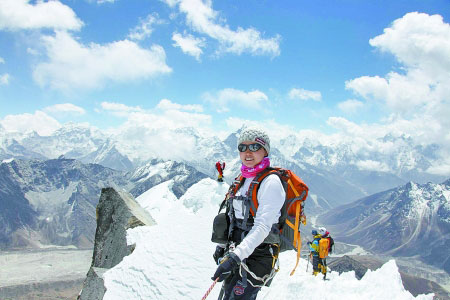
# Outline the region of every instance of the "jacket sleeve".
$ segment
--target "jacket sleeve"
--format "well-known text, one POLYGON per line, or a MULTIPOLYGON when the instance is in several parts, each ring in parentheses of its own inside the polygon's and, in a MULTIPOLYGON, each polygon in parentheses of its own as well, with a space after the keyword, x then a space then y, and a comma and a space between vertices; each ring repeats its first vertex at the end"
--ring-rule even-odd
POLYGON ((253 226, 249 232, 239 245, 236 248, 234 252, 241 260, 245 259, 252 254, 256 247, 260 245, 268 235, 271 229, 273 224, 278 223, 278 220, 281 214, 281 209, 284 203, 285 197, 285 192, 280 179, 277 175, 273 174, 266 177, 262 182, 257 194, 258 200, 258 207, 253 226))

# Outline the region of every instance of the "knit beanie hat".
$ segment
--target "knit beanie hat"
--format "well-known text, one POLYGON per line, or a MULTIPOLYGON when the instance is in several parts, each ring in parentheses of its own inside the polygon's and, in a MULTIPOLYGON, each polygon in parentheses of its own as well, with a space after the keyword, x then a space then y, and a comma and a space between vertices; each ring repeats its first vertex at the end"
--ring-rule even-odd
POLYGON ((270 151, 270 140, 268 136, 265 131, 259 128, 254 127, 251 127, 244 129, 241 133, 238 139, 238 145, 242 143, 242 142, 249 141, 255 142, 261 145, 266 150, 269 155, 270 151))

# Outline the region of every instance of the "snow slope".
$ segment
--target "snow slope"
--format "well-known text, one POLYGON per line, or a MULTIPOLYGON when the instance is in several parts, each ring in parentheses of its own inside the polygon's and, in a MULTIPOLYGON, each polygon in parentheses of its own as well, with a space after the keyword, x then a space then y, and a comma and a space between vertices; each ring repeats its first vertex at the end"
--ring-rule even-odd
MULTIPOLYGON (((229 186, 207 178, 194 185, 178 200, 171 191, 172 180, 165 182, 149 190, 137 198, 138 202, 151 213, 158 225, 149 227, 145 226, 128 230, 127 239, 129 244, 137 244, 132 254, 124 258, 122 262, 104 274, 105 286, 107 290, 104 296, 106 300, 133 299, 201 299, 212 283, 211 277, 217 267, 211 258, 216 245, 210 242, 212 221, 229 186)), ((390 261, 376 271, 368 271, 362 280, 357 280, 353 272, 338 274, 333 272, 329 274, 330 281, 325 281, 306 272, 307 262, 302 259, 294 276, 288 276, 295 263, 295 252, 288 251, 280 255, 281 268, 270 288, 263 288, 257 299, 344 299, 348 300, 355 299, 433 299, 432 295, 420 295, 415 298, 403 288, 395 261, 390 261)), ((207 299, 217 299, 221 284, 217 284, 207 299)))

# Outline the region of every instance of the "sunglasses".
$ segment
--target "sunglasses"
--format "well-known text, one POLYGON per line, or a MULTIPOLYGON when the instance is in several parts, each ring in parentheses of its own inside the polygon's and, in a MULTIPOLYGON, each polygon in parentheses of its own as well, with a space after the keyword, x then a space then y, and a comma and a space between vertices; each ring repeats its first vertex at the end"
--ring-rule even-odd
POLYGON ((263 146, 257 143, 253 143, 255 144, 248 144, 250 145, 243 144, 239 144, 238 146, 238 150, 241 152, 245 152, 248 148, 251 152, 255 152, 261 149, 262 147, 263 146))

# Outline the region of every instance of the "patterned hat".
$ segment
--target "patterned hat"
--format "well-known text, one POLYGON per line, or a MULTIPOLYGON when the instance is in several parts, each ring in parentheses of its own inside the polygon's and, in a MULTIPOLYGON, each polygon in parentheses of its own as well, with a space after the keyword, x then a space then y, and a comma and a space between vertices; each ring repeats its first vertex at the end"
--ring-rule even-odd
POLYGON ((268 136, 265 131, 259 128, 254 127, 251 127, 244 129, 241 133, 238 140, 238 145, 242 143, 242 142, 249 141, 255 142, 261 145, 266 150, 269 155, 270 151, 270 140, 268 136))

